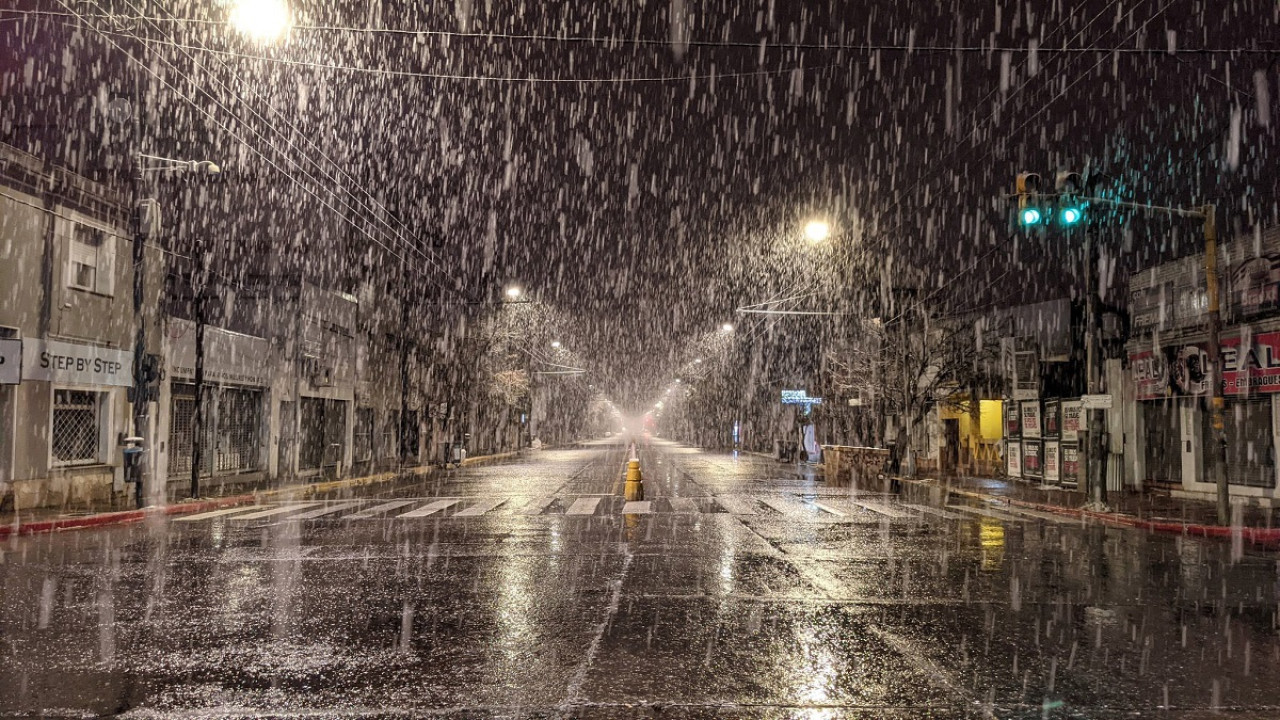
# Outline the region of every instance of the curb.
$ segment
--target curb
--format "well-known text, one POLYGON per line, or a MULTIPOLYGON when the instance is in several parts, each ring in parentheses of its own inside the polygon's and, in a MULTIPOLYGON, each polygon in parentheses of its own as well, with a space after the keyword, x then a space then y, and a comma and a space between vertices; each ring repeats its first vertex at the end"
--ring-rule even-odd
MULTIPOLYGON (((950 493, 998 504, 1003 504, 1046 512, 1077 519, 1091 519, 1115 526, 1136 528, 1155 532, 1207 538, 1232 539, 1238 534, 1243 540, 1259 545, 1270 546, 1280 545, 1280 528, 1266 528, 1236 527, 1144 519, 1129 514, 1094 511, 1047 504, 967 490, 948 488, 950 493)), ((927 485, 926 481, 904 478, 899 479, 905 482, 918 485, 927 485)), ((938 484, 931 487, 943 487, 938 484)))

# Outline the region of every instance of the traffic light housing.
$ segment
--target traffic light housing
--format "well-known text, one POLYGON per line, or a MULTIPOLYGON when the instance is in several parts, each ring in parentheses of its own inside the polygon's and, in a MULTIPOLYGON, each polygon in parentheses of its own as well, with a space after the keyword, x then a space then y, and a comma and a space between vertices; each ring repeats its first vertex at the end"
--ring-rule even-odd
POLYGON ((1018 221, 1020 225, 1027 226, 1039 225, 1046 219, 1041 197, 1042 180, 1040 175, 1030 172, 1024 172, 1017 175, 1016 180, 1016 189, 1018 197, 1018 221))
POLYGON ((1016 177, 1016 190, 1018 201, 1018 224, 1024 227, 1036 227, 1055 223, 1062 227, 1071 227, 1083 220, 1085 215, 1085 205, 1080 196, 1084 187, 1081 175, 1073 171, 1061 171, 1056 174, 1054 193, 1043 193, 1043 180, 1039 174, 1028 172, 1019 173, 1016 177))
POLYGON ((1060 223, 1065 226, 1074 225, 1084 218, 1084 206, 1080 200, 1080 196, 1084 189, 1084 184, 1080 174, 1073 171, 1059 171, 1055 179, 1055 188, 1057 195, 1059 211, 1058 215, 1060 223))

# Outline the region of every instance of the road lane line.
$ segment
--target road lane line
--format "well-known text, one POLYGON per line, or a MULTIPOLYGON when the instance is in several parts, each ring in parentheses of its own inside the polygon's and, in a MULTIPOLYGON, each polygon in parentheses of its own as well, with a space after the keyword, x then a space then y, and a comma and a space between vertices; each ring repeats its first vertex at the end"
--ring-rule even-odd
POLYGON ((298 504, 288 505, 269 509, 244 515, 239 515, 229 518, 234 521, 247 521, 261 519, 303 510, 313 507, 319 503, 300 503, 298 504))
POLYGON ((759 498, 759 502, 781 514, 791 516, 801 515, 806 508, 803 504, 793 504, 789 502, 774 498, 759 498))
POLYGON ((415 518, 428 516, 438 512, 460 502, 460 499, 446 499, 436 501, 420 508, 397 516, 399 518, 415 518))
POLYGON ((407 505, 415 504, 418 501, 412 500, 398 500, 388 502, 372 507, 366 509, 348 516, 344 519, 369 519, 407 505))
POLYGON ((358 506, 360 501, 349 501, 326 506, 288 517, 287 521, 309 520, 344 511, 358 506))
POLYGON ((581 497, 574 501, 574 502, 567 511, 565 515, 593 515, 602 497, 581 497))
POLYGON ((820 510, 838 517, 842 517, 846 516, 846 513, 832 507, 816 502, 811 504, 820 510))
POLYGON ((555 500, 554 496, 549 496, 537 500, 527 507, 521 510, 519 514, 529 516, 542 514, 555 500))
POLYGON ((685 498, 673 497, 668 500, 674 512, 689 513, 696 513, 700 512, 698 505, 691 498, 685 498))
POLYGON ((464 509, 456 513, 453 517, 470 517, 481 516, 488 512, 493 510, 507 502, 507 498, 494 499, 486 500, 464 509))
POLYGON ((624 504, 623 514, 651 514, 651 501, 629 501, 624 504))
POLYGON ((887 516, 894 519, 906 519, 913 518, 914 515, 900 511, 890 506, 879 503, 855 502, 853 504, 876 513, 887 516))
POLYGON ((255 505, 251 506, 242 506, 217 510, 186 516, 179 517, 174 519, 175 522, 192 522, 219 517, 232 514, 245 513, 259 511, 269 507, 268 505, 255 505))
POLYGON ((961 515, 937 508, 924 505, 910 504, 905 504, 902 506, 914 509, 921 512, 941 517, 945 519, 964 519, 968 516, 961 515))
POLYGON ((756 515, 755 502, 750 498, 738 496, 717 496, 715 501, 729 513, 735 515, 756 515))
POLYGON ((1016 516, 984 508, 976 508, 959 505, 948 505, 947 510, 953 510, 975 515, 985 516, 1007 521, 1016 522, 1031 522, 1030 518, 1016 516))

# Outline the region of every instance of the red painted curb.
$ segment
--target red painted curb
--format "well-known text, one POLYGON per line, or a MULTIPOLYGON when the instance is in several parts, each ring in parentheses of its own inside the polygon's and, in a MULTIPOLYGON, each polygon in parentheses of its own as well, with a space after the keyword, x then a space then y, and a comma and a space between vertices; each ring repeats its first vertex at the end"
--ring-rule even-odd
POLYGON ((250 503, 255 500, 255 496, 250 494, 200 501, 196 501, 140 510, 122 511, 67 518, 61 518, 0 526, 0 539, 13 535, 28 535, 136 522, 144 519, 150 515, 157 514, 168 516, 208 511, 250 503))

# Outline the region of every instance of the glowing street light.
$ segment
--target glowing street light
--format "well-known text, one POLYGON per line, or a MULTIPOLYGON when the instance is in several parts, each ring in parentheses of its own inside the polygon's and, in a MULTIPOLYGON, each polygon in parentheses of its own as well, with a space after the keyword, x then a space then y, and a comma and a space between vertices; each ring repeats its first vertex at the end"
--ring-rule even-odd
POLYGON ((506 296, 512 300, 517 299, 522 295, 522 289, 518 286, 511 286, 506 291, 506 296))
POLYGON ((554 341, 550 344, 552 348, 559 349, 561 346, 561 342, 559 341, 554 341))
POLYGON ((238 31, 258 43, 269 43, 279 40, 288 30, 292 23, 288 6, 284 0, 236 0, 229 15, 229 24, 238 31))
POLYGON ((821 242, 829 238, 831 231, 829 223, 819 220, 814 220, 807 223, 804 228, 804 234, 807 240, 813 243, 821 242))
POLYGON ((726 333, 730 333, 734 330, 734 326, 730 323, 724 323, 721 327, 721 331, 726 333))

